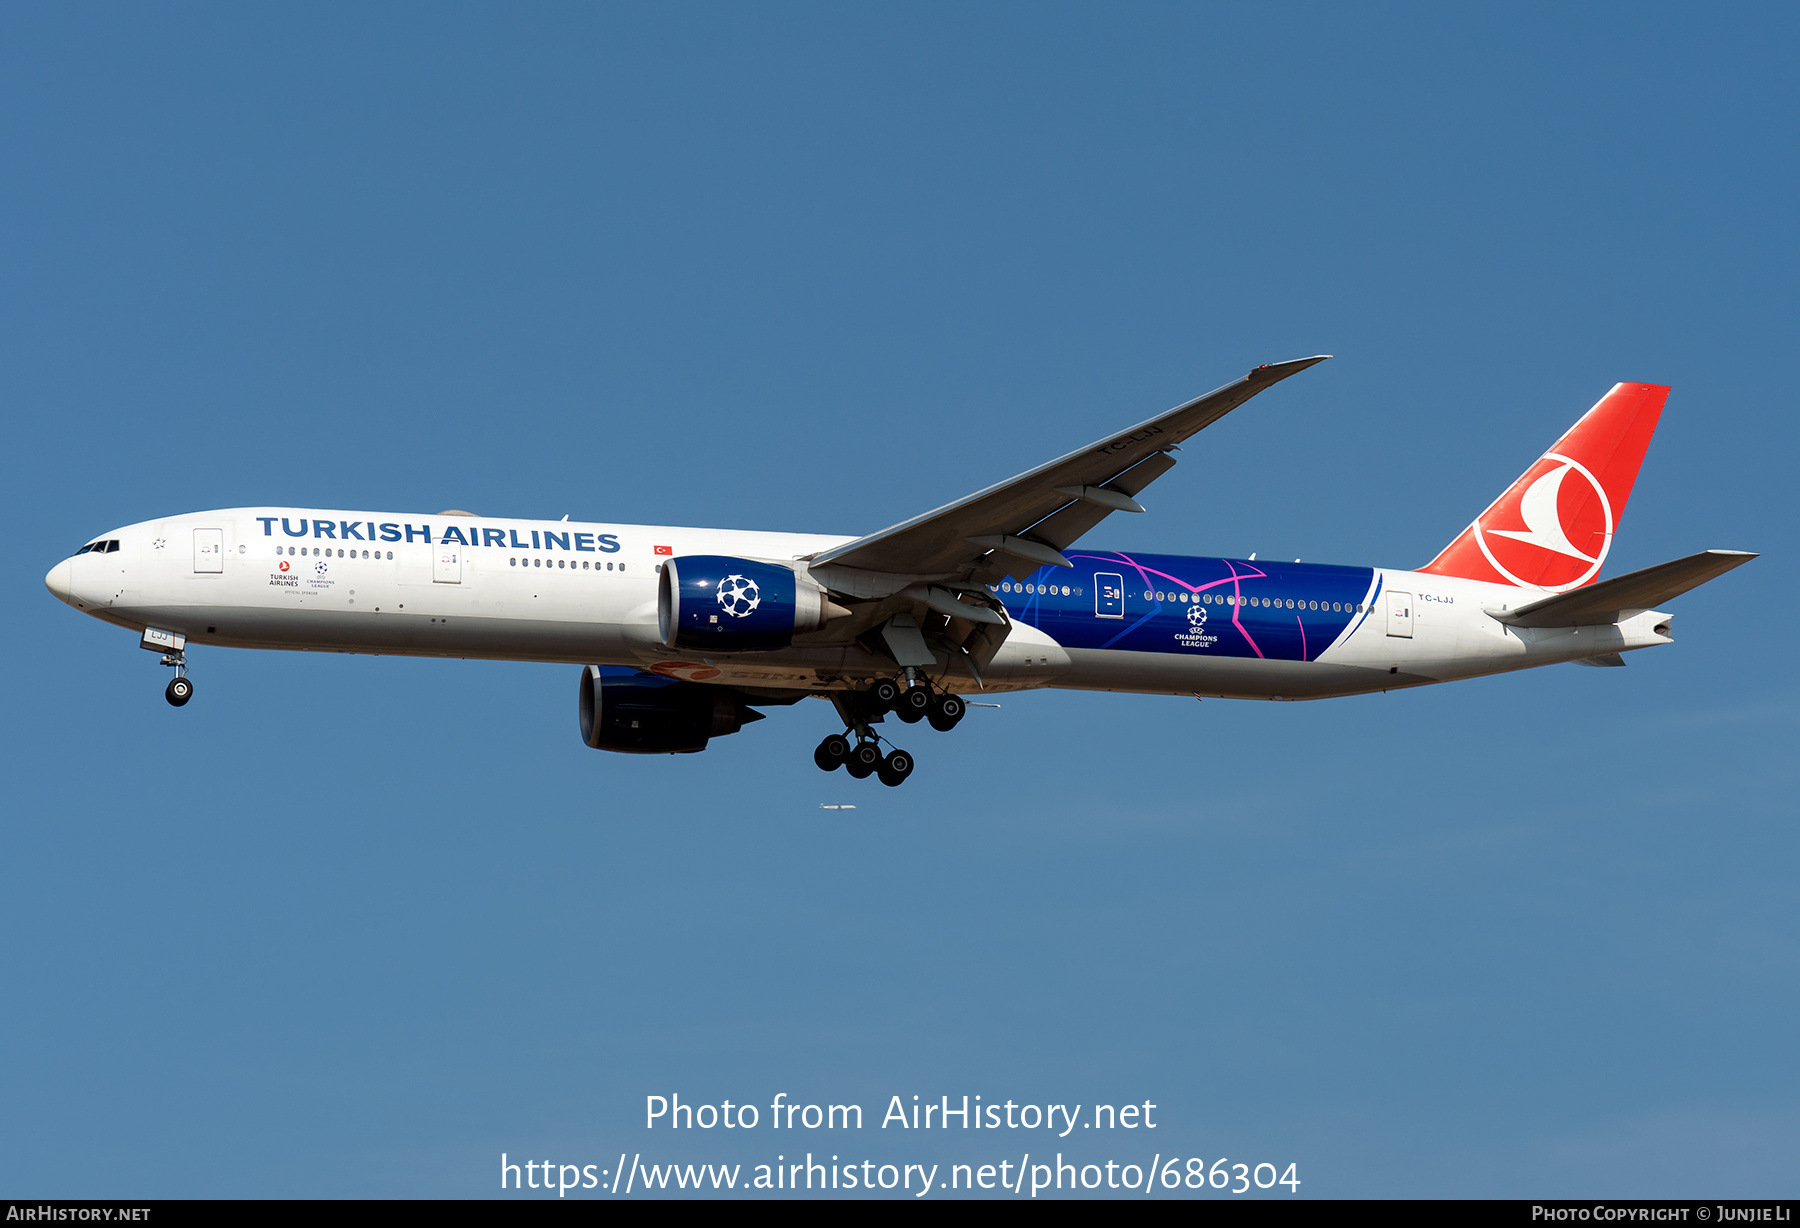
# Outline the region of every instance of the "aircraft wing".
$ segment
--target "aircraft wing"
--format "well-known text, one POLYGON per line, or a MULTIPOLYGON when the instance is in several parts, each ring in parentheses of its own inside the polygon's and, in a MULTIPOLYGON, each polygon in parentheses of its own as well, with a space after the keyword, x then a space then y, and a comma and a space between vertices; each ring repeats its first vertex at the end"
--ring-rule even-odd
POLYGON ((1021 577, 1046 564, 1069 566, 1061 552, 1113 511, 1144 511, 1133 497, 1175 464, 1169 450, 1270 386, 1329 357, 1322 355, 1258 367, 1246 376, 1165 413, 1039 467, 920 516, 824 552, 811 560, 815 568, 830 567, 925 577, 963 576, 989 582, 1008 574, 1021 577))
POLYGON ((1489 613, 1500 621, 1521 627, 1558 627, 1611 624, 1657 606, 1757 557, 1757 553, 1726 550, 1709 550, 1532 602, 1509 612, 1489 613))

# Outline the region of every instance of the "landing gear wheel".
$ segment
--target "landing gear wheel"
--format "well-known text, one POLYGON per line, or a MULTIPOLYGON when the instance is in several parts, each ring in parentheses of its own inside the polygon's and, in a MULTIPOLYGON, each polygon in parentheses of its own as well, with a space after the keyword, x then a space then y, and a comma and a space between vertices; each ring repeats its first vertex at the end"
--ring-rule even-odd
POLYGON ((896 787, 905 781, 913 770, 914 762, 910 754, 902 750, 895 749, 886 756, 879 769, 879 777, 882 783, 890 787, 896 787))
POLYGON ((864 741, 858 743, 851 751, 846 761, 846 768, 851 776, 858 779, 864 779, 873 773, 884 763, 878 747, 874 742, 864 741))
POLYGON ((922 686, 910 688, 902 693, 895 711, 901 720, 907 723, 915 723, 927 714, 932 704, 932 696, 928 690, 922 686))
POLYGON ((826 737, 814 751, 814 763, 822 770, 830 772, 844 764, 850 753, 851 745, 848 738, 841 734, 834 734, 826 737))
POLYGON ((165 698, 170 705, 178 707, 185 705, 191 699, 193 692, 193 684, 184 676, 180 676, 171 680, 165 691, 165 698))
POLYGON ((947 732, 955 727, 966 713, 966 705, 960 698, 954 695, 945 694, 936 697, 928 712, 928 719, 935 730, 947 732))
POLYGON ((900 698, 901 692, 896 683, 890 679, 879 679, 868 688, 867 696, 878 711, 885 712, 893 709, 900 698))

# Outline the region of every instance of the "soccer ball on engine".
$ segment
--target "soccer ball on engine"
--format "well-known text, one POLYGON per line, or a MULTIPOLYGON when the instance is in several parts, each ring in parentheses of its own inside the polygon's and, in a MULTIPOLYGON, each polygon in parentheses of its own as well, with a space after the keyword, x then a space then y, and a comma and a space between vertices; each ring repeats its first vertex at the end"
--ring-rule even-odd
POLYGON ((734 617, 746 617, 756 610, 760 603, 760 592, 756 583, 743 575, 733 574, 722 580, 718 585, 717 600, 726 613, 734 617))

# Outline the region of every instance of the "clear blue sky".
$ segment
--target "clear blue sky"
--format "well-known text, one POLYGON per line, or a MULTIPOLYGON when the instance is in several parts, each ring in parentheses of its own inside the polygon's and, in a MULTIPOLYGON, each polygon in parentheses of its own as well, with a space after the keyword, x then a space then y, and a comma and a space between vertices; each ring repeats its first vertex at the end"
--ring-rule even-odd
MULTIPOLYGON (((0 739, 0 1191, 7 1195, 491 1195, 500 1154, 610 1164, 619 1151, 760 1163, 782 1147, 773 1137, 646 1136, 642 1098, 856 1100, 875 1110, 892 1095, 1160 1105, 1155 1140, 1063 1139, 1070 1155, 1135 1160, 1138 1151, 1298 1162, 1304 1194, 1795 1195, 1800 1115, 1796 662, 1784 629, 1795 607, 1797 18, 1791 6, 1067 6, 12 6, 0 13, 4 624, 13 656, 0 739), (1674 604, 1677 642, 1610 671, 1563 667, 1388 696, 1286 705, 1057 693, 1013 697, 946 736, 916 726, 917 775, 900 791, 820 776, 808 756, 831 716, 809 701, 687 758, 606 756, 578 742, 575 667, 200 650, 195 703, 170 710, 154 656, 43 591, 43 572, 95 533, 159 514, 253 502, 849 532, 897 522, 1275 360, 1338 354, 1204 433, 1139 517, 1113 517, 1091 545, 1418 566, 1618 379, 1675 387, 1608 567, 1613 574, 1712 546, 1767 556, 1674 604)), ((983 1160, 988 1141, 883 1131, 809 1143, 852 1158, 983 1160)), ((999 1137, 991 1156, 1056 1148, 999 1137)))

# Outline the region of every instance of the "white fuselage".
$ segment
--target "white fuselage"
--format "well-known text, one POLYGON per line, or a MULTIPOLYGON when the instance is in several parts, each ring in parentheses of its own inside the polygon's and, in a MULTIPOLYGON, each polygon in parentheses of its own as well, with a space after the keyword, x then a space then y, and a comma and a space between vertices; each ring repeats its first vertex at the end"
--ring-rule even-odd
MULTIPOLYGON (((185 635, 191 645, 640 666, 699 681, 826 691, 857 686, 894 668, 863 645, 802 636, 785 649, 704 657, 663 645, 658 626, 658 569, 662 558, 698 554, 792 561, 852 540, 842 536, 283 508, 238 508, 142 522, 107 534, 117 549, 82 554, 57 565, 46 581, 58 597, 98 618, 139 631, 156 628, 185 635)), ((1371 569, 1369 592, 1407 596, 1408 612, 1378 601, 1308 660, 1212 655, 1201 649, 1128 650, 1068 644, 1017 618, 981 681, 950 668, 936 679, 947 690, 1051 687, 1265 699, 1302 699, 1376 691, 1588 658, 1670 641, 1667 616, 1649 612, 1616 625, 1532 630, 1510 627, 1487 614, 1544 595, 1537 591, 1405 571, 1371 569)))

